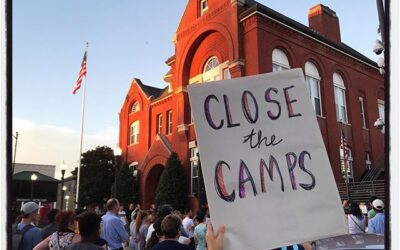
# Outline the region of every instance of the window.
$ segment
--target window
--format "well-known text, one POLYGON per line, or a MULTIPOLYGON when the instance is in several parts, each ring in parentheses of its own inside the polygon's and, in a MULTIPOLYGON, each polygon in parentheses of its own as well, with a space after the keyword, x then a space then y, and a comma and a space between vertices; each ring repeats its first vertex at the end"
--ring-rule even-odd
POLYGON ((290 67, 288 59, 286 55, 282 50, 278 49, 274 49, 272 53, 272 60, 273 72, 278 72, 278 71, 290 69, 290 67))
POLYGON ((372 162, 370 153, 369 152, 365 152, 366 158, 365 165, 366 163, 366 169, 370 170, 372 166, 372 162))
POLYGON ((156 118, 157 122, 157 126, 156 131, 157 134, 161 134, 162 132, 162 114, 158 114, 156 118))
POLYGON ((167 132, 165 133, 170 134, 172 133, 172 110, 168 110, 167 113, 167 123, 166 121, 167 128, 167 132))
POLYGON ((131 108, 130 113, 134 113, 139 111, 140 107, 139 103, 140 102, 136 101, 132 104, 131 108))
POLYGON ((231 79, 231 76, 229 68, 225 68, 223 71, 223 79, 231 79))
POLYGON ((379 118, 383 120, 385 119, 385 104, 383 100, 378 99, 378 106, 379 118))
POLYGON ((203 16, 208 10, 208 0, 201 0, 200 5, 200 15, 203 16))
POLYGON ((217 58, 217 57, 214 56, 209 59, 208 60, 205 65, 203 71, 203 82, 208 82, 212 81, 221 80, 219 66, 219 62, 217 58))
POLYGON ((199 177, 198 152, 198 148, 196 147, 190 149, 190 153, 191 153, 190 157, 191 169, 191 194, 193 195, 198 194, 199 177))
POLYGON ((367 128, 366 121, 365 113, 364 102, 364 98, 360 96, 359 98, 360 114, 361 118, 361 122, 362 128, 367 128))
POLYGON ((139 121, 136 121, 132 123, 130 129, 130 142, 131 146, 133 144, 137 144, 139 141, 139 121))
POLYGON ((333 75, 334 89, 336 112, 337 120, 346 123, 348 123, 347 114, 346 103, 345 90, 345 86, 344 82, 342 78, 339 74, 335 72, 333 75))
POLYGON ((319 73, 317 68, 314 64, 310 62, 306 62, 305 67, 306 77, 306 81, 309 93, 316 115, 321 116, 322 116, 321 98, 320 83, 320 79, 319 73))
POLYGON ((340 162, 342 175, 344 180, 352 180, 353 178, 353 162, 352 151, 350 147, 347 147, 347 159, 345 162, 345 156, 344 158, 345 152, 345 151, 341 145, 340 148, 340 162), (347 169, 347 175, 345 174, 346 172, 347 169))

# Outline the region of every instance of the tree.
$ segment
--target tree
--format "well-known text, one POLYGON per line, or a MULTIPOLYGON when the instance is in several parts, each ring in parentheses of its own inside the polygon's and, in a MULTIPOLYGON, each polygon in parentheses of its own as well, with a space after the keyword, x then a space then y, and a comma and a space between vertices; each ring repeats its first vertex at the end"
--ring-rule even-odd
POLYGON ((134 171, 134 167, 132 165, 130 168, 126 162, 121 168, 117 168, 116 175, 116 183, 117 191, 115 188, 115 182, 113 183, 111 192, 115 198, 115 191, 116 191, 116 196, 119 201, 122 205, 126 206, 131 203, 138 203, 139 199, 138 194, 138 190, 137 179, 133 176, 134 171))
POLYGON ((176 152, 172 152, 160 177, 160 180, 157 187, 156 196, 156 200, 157 206, 164 204, 171 204, 174 208, 182 211, 186 206, 186 182, 184 173, 182 165, 180 160, 176 152))
MULTIPOLYGON (((114 181, 115 163, 115 159, 113 150, 106 146, 97 146, 94 150, 90 150, 82 154, 80 170, 79 197, 78 204, 80 207, 85 206, 93 206, 97 205, 102 206, 106 200, 110 198, 110 192, 112 184, 114 181)), ((76 176, 77 174, 77 169, 71 173, 76 176)))

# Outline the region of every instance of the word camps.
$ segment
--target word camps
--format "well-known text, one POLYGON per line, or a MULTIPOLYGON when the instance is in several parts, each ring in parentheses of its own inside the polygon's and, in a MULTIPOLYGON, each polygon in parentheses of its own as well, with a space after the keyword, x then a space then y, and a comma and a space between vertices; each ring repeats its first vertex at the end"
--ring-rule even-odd
MULTIPOLYGON (((297 190, 297 184, 294 170, 297 164, 301 171, 309 175, 311 182, 307 184, 299 182, 299 186, 306 190, 312 190, 315 186, 315 178, 311 171, 305 169, 305 159, 311 160, 311 155, 307 150, 302 150, 298 156, 293 152, 288 152, 285 156, 291 184, 292 190, 297 190)), ((217 162, 215 169, 214 183, 217 194, 222 199, 228 202, 234 202, 236 195, 234 190, 229 194, 225 185, 222 171, 224 166, 230 171, 232 169, 227 162, 221 160, 217 162)), ((245 89, 242 93, 241 103, 243 115, 250 124, 257 123, 259 116, 259 109, 258 103, 252 92, 245 89), (250 101, 253 107, 253 112, 250 108, 250 101)), ((275 157, 271 154, 267 165, 264 159, 260 159, 259 170, 261 185, 261 192, 266 193, 265 174, 267 173, 272 182, 273 180, 274 167, 279 176, 281 185, 281 191, 284 192, 284 183, 281 170, 275 157)), ((256 186, 253 177, 244 161, 240 158, 238 185, 240 198, 246 198, 245 183, 250 182, 254 196, 258 194, 256 186)), ((204 113, 210 127, 217 131, 225 125, 225 120, 221 118, 217 124, 211 114, 211 101, 216 105, 220 105, 220 101, 216 95, 211 94, 206 97, 204 104, 204 113)), ((279 95, 279 89, 270 87, 264 92, 265 102, 275 104, 276 108, 275 112, 268 110, 266 115, 272 120, 277 120, 282 114, 282 110, 281 103, 271 95, 279 95)), ((281 89, 284 94, 288 118, 303 116, 299 113, 295 113, 293 105, 297 100, 290 97, 289 90, 296 87, 292 85, 281 89)), ((229 97, 223 93, 222 98, 226 116, 226 126, 229 128, 241 125, 233 121, 229 104, 229 97)))

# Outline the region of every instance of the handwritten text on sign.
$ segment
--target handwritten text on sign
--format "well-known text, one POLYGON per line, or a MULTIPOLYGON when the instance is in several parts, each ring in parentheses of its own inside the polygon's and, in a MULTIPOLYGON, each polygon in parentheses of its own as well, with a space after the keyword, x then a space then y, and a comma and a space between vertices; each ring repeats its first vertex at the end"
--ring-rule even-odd
POLYGON ((189 86, 189 94, 199 148, 205 185, 213 223, 217 225, 223 224, 227 226, 227 249, 267 249, 345 233, 345 224, 339 197, 313 108, 309 97, 301 69, 199 85, 189 86), (309 224, 313 221, 318 221, 319 225, 309 224), (267 227, 273 229, 266 232, 267 227))

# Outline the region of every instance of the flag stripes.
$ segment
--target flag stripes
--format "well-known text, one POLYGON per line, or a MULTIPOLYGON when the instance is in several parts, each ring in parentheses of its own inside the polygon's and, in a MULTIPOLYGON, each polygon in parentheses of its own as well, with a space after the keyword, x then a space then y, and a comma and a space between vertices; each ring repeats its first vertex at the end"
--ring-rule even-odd
POLYGON ((81 66, 75 86, 73 90, 73 94, 76 94, 77 90, 79 90, 80 89, 83 78, 84 77, 86 77, 87 67, 87 62, 86 64, 87 58, 87 52, 85 52, 81 66))

